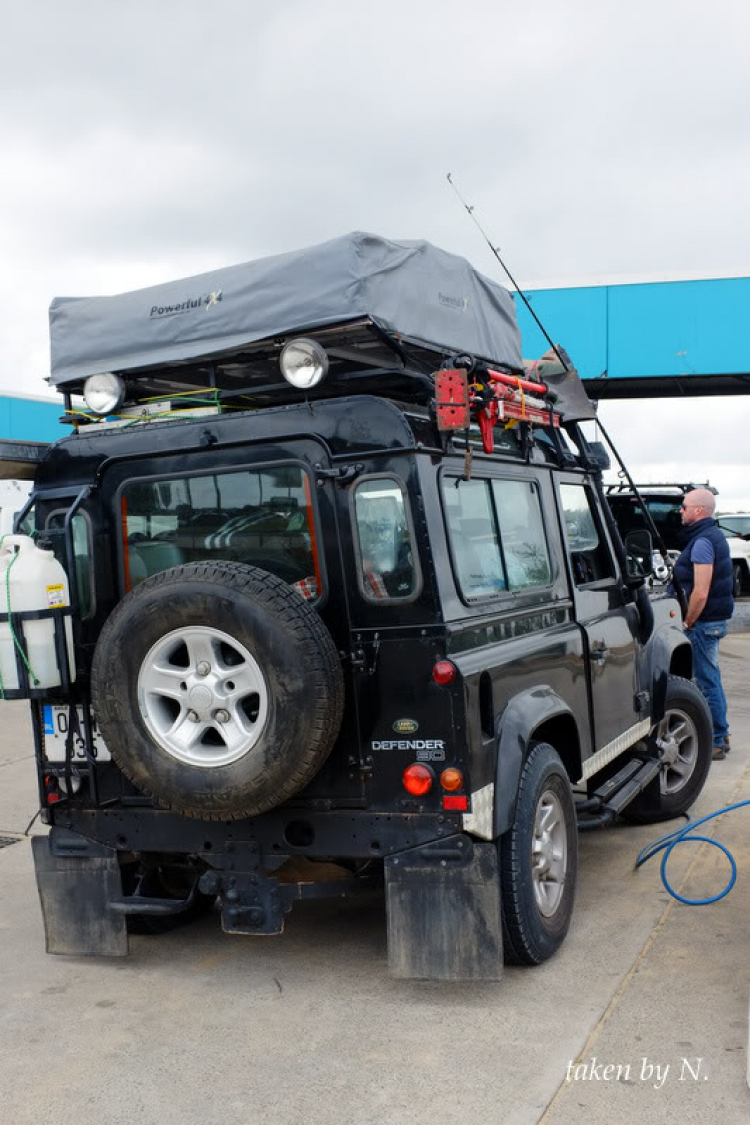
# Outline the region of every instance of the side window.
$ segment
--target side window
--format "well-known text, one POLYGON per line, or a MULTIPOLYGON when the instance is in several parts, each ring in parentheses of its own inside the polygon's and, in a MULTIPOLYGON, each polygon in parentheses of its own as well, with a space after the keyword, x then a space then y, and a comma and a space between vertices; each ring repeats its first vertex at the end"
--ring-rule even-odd
POLYGON ((549 585, 551 581, 551 566, 542 518, 539 496, 536 486, 531 481, 497 480, 492 481, 492 486, 498 518, 509 589, 516 590, 537 586, 549 585))
POLYGON ((509 588, 498 540, 489 481, 480 479, 467 481, 445 477, 443 481, 443 497, 459 587, 464 597, 468 600, 494 596, 509 588))
POLYGON ((610 552, 599 530, 590 493, 586 486, 574 484, 561 484, 560 491, 565 529, 571 555, 574 581, 577 586, 612 577, 614 573, 610 552))
POLYGON ((309 480, 305 471, 297 465, 281 465, 270 468, 157 480, 126 482, 120 496, 123 543, 126 566, 126 586, 133 586, 153 574, 182 563, 220 558, 248 563, 272 572, 295 587, 302 596, 313 600, 321 594, 322 586, 309 480))
MULTIPOLYGON (((93 611, 91 573, 91 536, 89 520, 83 513, 79 512, 72 517, 72 527, 75 561, 75 577, 79 609, 82 619, 90 616, 93 611)), ((67 511, 57 510, 48 515, 43 535, 50 540, 55 557, 67 571, 68 565, 65 542, 64 527, 67 511)))
POLYGON ((404 493, 399 481, 389 478, 369 478, 356 485, 353 495, 355 525, 359 554, 359 583, 361 591, 367 600, 404 600, 416 594, 418 587, 418 576, 413 538, 404 493))

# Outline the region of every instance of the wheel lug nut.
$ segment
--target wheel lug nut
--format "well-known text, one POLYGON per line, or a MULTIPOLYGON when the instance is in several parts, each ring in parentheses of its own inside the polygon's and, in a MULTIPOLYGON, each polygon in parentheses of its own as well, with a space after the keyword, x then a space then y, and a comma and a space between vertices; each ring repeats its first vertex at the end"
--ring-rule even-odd
POLYGON ((215 715, 216 720, 220 723, 227 723, 230 719, 230 715, 228 711, 224 709, 219 709, 215 715))
POLYGON ((202 661, 197 664, 196 670, 197 675, 204 677, 210 673, 211 669, 210 664, 206 661, 202 661))
POLYGON ((187 717, 190 722, 196 723, 199 721, 199 717, 197 713, 193 710, 189 710, 187 713, 187 717))

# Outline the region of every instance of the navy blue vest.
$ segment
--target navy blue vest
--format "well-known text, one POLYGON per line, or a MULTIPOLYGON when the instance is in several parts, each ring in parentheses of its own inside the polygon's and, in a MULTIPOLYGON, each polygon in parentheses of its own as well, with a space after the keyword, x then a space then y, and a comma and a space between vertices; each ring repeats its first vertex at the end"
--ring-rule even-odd
POLYGON ((727 621, 732 615, 734 606, 731 556, 726 539, 713 518, 705 518, 683 528, 682 538, 686 545, 675 564, 674 575, 688 600, 694 584, 693 565, 689 557, 690 548, 696 538, 704 538, 710 541, 714 550, 714 569, 707 602, 698 620, 703 621, 727 621))

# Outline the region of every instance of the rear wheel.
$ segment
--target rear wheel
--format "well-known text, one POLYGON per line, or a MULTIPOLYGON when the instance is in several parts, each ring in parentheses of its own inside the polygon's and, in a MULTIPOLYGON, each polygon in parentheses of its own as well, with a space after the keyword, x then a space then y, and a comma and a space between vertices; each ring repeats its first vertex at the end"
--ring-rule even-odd
POLYGON ((539 742, 531 745, 520 779, 514 824, 500 839, 499 846, 504 952, 506 962, 513 964, 538 964, 548 959, 561 945, 568 931, 573 910, 577 869, 577 833, 575 809, 569 779, 560 757, 550 744, 539 742))
POLYGON ((657 779, 629 804, 623 814, 626 818, 642 823, 653 823, 674 818, 687 812, 699 795, 706 781, 712 760, 712 722, 708 705, 700 689, 691 681, 673 676, 668 679, 664 718, 652 729, 648 747, 657 753, 661 762, 661 771, 657 779))

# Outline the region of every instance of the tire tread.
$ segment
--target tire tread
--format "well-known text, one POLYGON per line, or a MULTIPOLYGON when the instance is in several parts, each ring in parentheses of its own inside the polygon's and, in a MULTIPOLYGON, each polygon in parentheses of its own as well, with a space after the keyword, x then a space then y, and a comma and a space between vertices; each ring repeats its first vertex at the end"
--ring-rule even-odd
POLYGON ((282 579, 262 569, 228 559, 185 564, 157 573, 135 587, 115 608, 103 627, 95 650, 91 674, 93 707, 101 726, 103 717, 118 709, 121 695, 115 673, 117 661, 112 660, 112 649, 119 650, 126 638, 118 633, 123 616, 157 590, 166 588, 183 579, 216 585, 220 589, 231 589, 261 604, 283 624, 303 654, 310 678, 310 696, 314 703, 309 726, 310 736, 301 750, 296 765, 287 778, 275 791, 273 800, 249 800, 234 811, 217 811, 205 806, 197 807, 184 802, 169 801, 153 791, 114 744, 109 747, 113 760, 126 778, 161 807, 194 818, 205 820, 236 820, 259 814, 284 802, 302 789, 319 770, 338 732, 343 714, 344 688, 340 659, 330 634, 317 611, 282 579))

